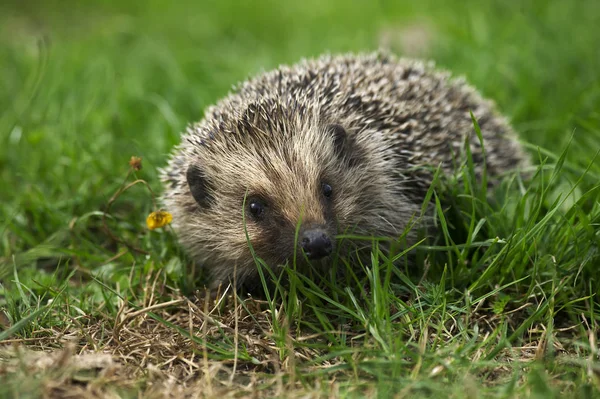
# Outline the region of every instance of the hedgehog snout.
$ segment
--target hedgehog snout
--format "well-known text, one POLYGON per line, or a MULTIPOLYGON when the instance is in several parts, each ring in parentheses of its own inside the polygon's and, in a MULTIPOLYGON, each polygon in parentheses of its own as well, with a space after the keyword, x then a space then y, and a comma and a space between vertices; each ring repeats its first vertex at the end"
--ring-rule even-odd
POLYGON ((333 247, 332 241, 324 230, 320 228, 311 228, 303 232, 300 239, 300 244, 307 257, 312 260, 320 259, 331 254, 333 247))

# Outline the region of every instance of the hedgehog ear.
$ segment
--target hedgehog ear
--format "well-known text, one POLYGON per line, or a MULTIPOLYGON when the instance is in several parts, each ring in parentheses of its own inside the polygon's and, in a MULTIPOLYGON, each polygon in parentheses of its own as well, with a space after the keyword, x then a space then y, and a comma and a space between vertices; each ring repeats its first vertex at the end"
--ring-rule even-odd
POLYGON ((194 198, 199 205, 203 207, 208 207, 212 198, 209 191, 209 186, 206 177, 204 173, 200 167, 196 165, 190 165, 187 170, 186 175, 187 182, 191 193, 194 198))
POLYGON ((347 133, 343 126, 336 124, 330 124, 327 129, 332 134, 334 141, 334 148, 336 152, 339 156, 343 157, 346 152, 349 145, 349 141, 347 133))
POLYGON ((359 165, 362 161, 362 153, 355 144, 351 136, 347 132, 343 126, 339 124, 332 124, 328 126, 328 131, 332 134, 334 142, 334 149, 339 158, 352 167, 359 165))

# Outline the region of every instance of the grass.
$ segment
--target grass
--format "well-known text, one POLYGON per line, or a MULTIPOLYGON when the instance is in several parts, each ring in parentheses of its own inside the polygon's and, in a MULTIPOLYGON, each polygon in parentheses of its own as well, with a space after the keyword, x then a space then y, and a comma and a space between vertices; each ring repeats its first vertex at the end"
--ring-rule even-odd
POLYGON ((600 394, 598 349, 600 238, 600 90, 597 27, 600 20, 600 3, 592 1, 392 2, 179 2, 167 5, 160 1, 83 3, 70 1, 2 2, 0 9, 0 250, 0 397, 221 396, 541 397, 590 397, 600 394), (143 169, 128 177, 146 180, 154 192, 161 192, 156 171, 188 122, 201 118, 203 109, 225 94, 233 83, 264 69, 321 53, 374 49, 383 44, 402 54, 429 58, 458 75, 463 74, 510 117, 538 167, 527 180, 512 174, 491 194, 475 180, 469 162, 451 178, 438 180, 430 192, 441 234, 435 240, 417 246, 417 267, 408 267, 401 252, 387 256, 374 247, 370 262, 350 268, 346 259, 337 259, 333 269, 349 269, 344 282, 330 276, 303 276, 288 270, 291 286, 266 301, 229 296, 216 303, 205 301, 194 285, 202 280, 168 229, 148 232, 143 222, 153 208, 151 193, 139 183, 114 200, 105 221, 123 242, 115 242, 103 229, 103 211, 129 171, 127 163, 132 155, 143 157, 143 169))

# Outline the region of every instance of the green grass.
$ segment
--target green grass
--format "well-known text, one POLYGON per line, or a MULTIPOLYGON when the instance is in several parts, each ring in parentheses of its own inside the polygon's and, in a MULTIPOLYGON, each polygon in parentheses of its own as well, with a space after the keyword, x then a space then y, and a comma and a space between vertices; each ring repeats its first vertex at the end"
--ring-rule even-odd
POLYGON ((0 350, 0 397, 60 396, 66 393, 135 396, 198 394, 208 396, 261 394, 288 397, 303 395, 429 397, 589 397, 600 394, 597 336, 600 280, 600 57, 597 44, 600 8, 598 1, 353 2, 337 0, 326 2, 144 2, 3 2, 0 6, 0 350), (398 53, 425 57, 467 79, 508 114, 539 168, 527 180, 511 174, 492 194, 481 189, 468 163, 451 179, 440 179, 430 192, 440 233, 436 240, 417 246, 417 265, 409 268, 401 252, 387 256, 374 247, 371 261, 351 268, 345 259, 337 259, 333 269, 347 269, 346 277, 298 275, 289 269, 291 285, 266 301, 230 299, 215 306, 193 296, 198 275, 168 229, 147 232, 144 220, 153 207, 150 192, 140 184, 121 194, 111 206, 107 222, 114 234, 130 246, 113 241, 103 228, 102 211, 126 178, 130 156, 142 156, 144 169, 134 174, 160 193, 157 171, 187 123, 201 118, 203 110, 227 93, 232 84, 257 72, 320 53, 376 49, 383 41, 398 53), (115 364, 88 364, 77 354, 110 353, 115 364), (53 366, 41 367, 25 349, 45 351, 53 366), (406 43, 415 32, 426 32, 425 40, 406 43))

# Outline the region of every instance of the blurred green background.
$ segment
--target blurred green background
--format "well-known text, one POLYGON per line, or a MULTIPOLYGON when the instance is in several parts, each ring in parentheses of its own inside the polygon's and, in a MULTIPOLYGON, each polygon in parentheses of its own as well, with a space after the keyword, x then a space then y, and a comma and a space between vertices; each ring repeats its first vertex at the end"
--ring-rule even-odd
MULTIPOLYGON (((167 155, 187 123, 200 119, 205 108, 227 93, 233 84, 262 70, 326 52, 369 51, 384 46, 401 55, 429 58, 458 75, 463 75, 509 116, 524 140, 559 153, 575 131, 574 149, 568 154, 571 162, 584 164, 592 158, 598 146, 586 132, 598 131, 600 102, 599 1, 344 1, 145 1, 8 1, 0 3, 0 154, 2 241, 4 256, 34 246, 68 223, 72 218, 102 208, 122 180, 131 154, 144 157, 143 176, 159 191, 155 168, 164 165, 167 155)), ((147 194, 134 192, 115 209, 129 215, 139 210, 139 215, 128 219, 139 224, 151 206, 147 194)))
MULTIPOLYGON (((112 206, 107 219, 115 235, 149 252, 141 255, 112 240, 103 228, 102 212, 126 176, 131 155, 142 156, 144 167, 136 176, 148 181, 157 194, 161 189, 156 175, 187 124, 201 118, 205 109, 227 93, 235 83, 259 72, 326 52, 373 51, 383 46, 400 55, 432 59, 440 66, 465 77, 510 118, 535 161, 550 154, 550 165, 543 176, 511 191, 493 206, 471 195, 466 184, 453 190, 454 242, 462 244, 461 232, 478 230, 477 240, 492 239, 494 245, 436 252, 422 270, 430 281, 419 281, 418 287, 406 279, 357 304, 351 290, 340 287, 337 305, 313 295, 309 301, 292 301, 279 315, 288 313, 311 332, 338 331, 338 325, 368 330, 365 341, 329 333, 318 355, 311 354, 286 363, 305 385, 328 387, 347 377, 350 385, 359 383, 358 368, 380 381, 381 396, 400 388, 456 397, 473 397, 473 381, 503 397, 524 396, 551 397, 550 388, 581 390, 581 397, 591 397, 592 387, 598 388, 597 372, 598 286, 600 161, 594 159, 600 147, 600 0, 378 1, 148 1, 2 0, 0 10, 0 316, 9 315, 14 326, 4 332, 0 317, 0 337, 49 338, 39 346, 45 350, 62 345, 69 336, 104 350, 111 343, 120 354, 122 342, 113 339, 123 297, 132 300, 132 306, 145 306, 150 291, 158 300, 170 299, 181 288, 195 288, 194 274, 169 230, 147 231, 144 220, 153 207, 149 193, 140 185, 125 193, 112 206), (522 385, 532 358, 547 361, 547 376, 535 367, 522 385), (313 384, 306 370, 314 360, 318 364, 316 377, 329 380, 313 384), (565 346, 570 358, 551 361, 565 346), (571 139, 565 162, 558 158, 571 139), (508 370, 511 376, 506 388, 501 383, 508 370), (335 357, 345 358, 342 365, 329 363, 335 357), (90 329, 103 332, 103 337, 89 335, 90 329), (589 165, 587 175, 574 187, 589 165)), ((237 342, 233 346, 229 329, 207 338, 228 360, 238 356, 237 342)), ((18 393, 34 384, 27 373, 18 378, 9 374, 0 391, 18 393)), ((288 351, 287 328, 272 324, 281 334, 279 356, 288 351)), ((45 377, 54 384, 64 384, 59 373, 45 377)), ((156 374, 139 367, 143 380, 156 374)), ((182 381, 167 378, 169 391, 182 381)), ((113 379, 102 377, 103 383, 113 385, 113 379)), ((296 350, 306 343, 295 341, 296 350)))

